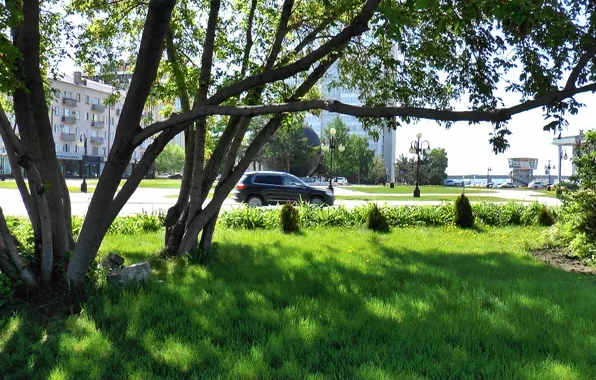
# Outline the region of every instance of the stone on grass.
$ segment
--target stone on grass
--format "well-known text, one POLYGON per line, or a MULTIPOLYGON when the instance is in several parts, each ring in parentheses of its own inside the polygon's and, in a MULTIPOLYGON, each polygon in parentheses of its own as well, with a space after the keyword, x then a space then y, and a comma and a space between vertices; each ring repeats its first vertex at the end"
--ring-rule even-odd
POLYGON ((106 259, 103 260, 99 265, 100 268, 106 269, 110 271, 113 271, 120 268, 121 266, 106 258, 106 259))
POLYGON ((109 253, 108 257, 107 259, 118 265, 123 265, 125 260, 123 257, 118 255, 114 253, 109 253))
POLYGON ((131 283, 136 283, 147 280, 150 276, 151 272, 150 266, 148 262, 143 262, 134 264, 109 273, 107 277, 109 283, 116 285, 125 285, 131 283))

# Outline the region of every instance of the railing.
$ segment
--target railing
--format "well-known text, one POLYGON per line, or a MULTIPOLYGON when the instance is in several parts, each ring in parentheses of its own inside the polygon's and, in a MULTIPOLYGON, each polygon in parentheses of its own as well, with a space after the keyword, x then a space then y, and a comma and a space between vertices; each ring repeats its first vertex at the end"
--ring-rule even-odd
POLYGON ((75 141, 76 139, 76 135, 71 133, 66 133, 62 132, 61 135, 61 140, 69 142, 71 141, 75 141))
POLYGON ((76 107, 77 105, 77 101, 74 99, 66 97, 63 97, 62 99, 62 103, 67 106, 72 107, 76 107))
POLYGON ((96 137, 92 136, 90 139, 91 143, 96 144, 103 144, 104 142, 104 138, 102 137, 96 137))
POLYGON ((76 122, 76 117, 70 116, 62 116, 62 121, 67 124, 75 124, 76 122))
POLYGON ((105 124, 103 121, 92 121, 91 126, 99 129, 104 128, 105 124))
POLYGON ((97 104, 92 104, 92 110, 95 111, 100 112, 104 112, 106 107, 105 105, 97 104))

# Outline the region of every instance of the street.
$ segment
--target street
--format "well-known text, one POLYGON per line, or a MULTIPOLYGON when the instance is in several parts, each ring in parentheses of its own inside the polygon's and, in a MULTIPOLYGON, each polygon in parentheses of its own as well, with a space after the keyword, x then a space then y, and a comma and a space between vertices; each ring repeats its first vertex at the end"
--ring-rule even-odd
MULTIPOLYGON (((149 213, 154 212, 165 211, 175 203, 179 189, 143 188, 138 188, 118 215, 129 215, 145 212, 149 213)), ((541 196, 534 196, 542 194, 534 191, 506 189, 488 193, 479 191, 469 192, 469 194, 508 199, 515 201, 531 202, 536 201, 550 205, 557 205, 561 203, 558 199, 541 196)), ((376 202, 393 206, 402 205, 439 205, 443 201, 413 201, 410 194, 372 194, 354 191, 341 187, 335 187, 335 194, 339 196, 356 195, 363 196, 394 197, 396 200, 386 200, 376 202)), ((17 189, 0 189, 0 203, 5 215, 26 216, 26 210, 17 189)), ((93 193, 70 193, 72 215, 85 215, 92 197, 93 193)), ((365 204, 371 201, 361 200, 336 200, 336 205, 343 205, 350 208, 365 204)), ((226 199, 223 204, 222 210, 231 210, 241 205, 230 199, 226 199)), ((81 181, 76 181, 72 183, 68 182, 69 186, 77 186, 81 181)), ((445 194, 424 194, 428 196, 445 194)))

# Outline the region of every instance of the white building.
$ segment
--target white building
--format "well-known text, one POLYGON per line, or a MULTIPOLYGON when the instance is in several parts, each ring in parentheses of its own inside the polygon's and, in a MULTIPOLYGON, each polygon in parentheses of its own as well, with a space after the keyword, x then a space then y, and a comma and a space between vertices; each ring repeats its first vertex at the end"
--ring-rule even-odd
MULTIPOLYGON (((316 116, 308 113, 304 121, 315 130, 320 137, 334 119, 338 117, 349 127, 350 133, 367 138, 370 149, 383 159, 386 171, 387 181, 392 183, 395 182, 395 175, 396 145, 396 135, 394 130, 384 130, 377 140, 371 137, 355 116, 343 115, 326 111, 322 111, 320 116, 316 116)), ((321 89, 323 95, 323 99, 336 100, 346 104, 359 106, 363 104, 359 101, 357 92, 346 88, 337 88, 329 89, 330 83, 338 77, 337 65, 333 65, 322 80, 321 89)))

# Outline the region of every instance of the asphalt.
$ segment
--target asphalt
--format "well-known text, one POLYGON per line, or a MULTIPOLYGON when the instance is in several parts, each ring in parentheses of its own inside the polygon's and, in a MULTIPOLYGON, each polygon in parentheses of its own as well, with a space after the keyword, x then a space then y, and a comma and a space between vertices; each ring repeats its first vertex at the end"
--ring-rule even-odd
MULTIPOLYGON (((155 212, 166 211, 170 207, 175 204, 176 198, 170 196, 178 194, 178 189, 168 189, 138 188, 121 211, 119 215, 129 215, 144 212, 155 212)), ((501 198, 515 201, 532 202, 536 201, 550 205, 557 205, 561 203, 557 198, 541 197, 541 193, 527 190, 518 190, 506 189, 493 192, 471 191, 474 195, 501 198)), ((351 195, 387 197, 395 198, 395 200, 375 201, 379 204, 396 205, 440 205, 443 201, 413 201, 410 194, 396 194, 392 193, 382 194, 378 193, 372 194, 354 191, 344 187, 335 186, 335 194, 339 196, 351 195)), ((19 192, 15 189, 0 189, 0 204, 5 215, 26 216, 26 211, 19 192)), ((93 194, 71 193, 71 205, 73 215, 85 215, 87 211, 93 194)), ((350 208, 365 204, 371 201, 359 200, 337 200, 335 205, 343 205, 350 208)), ((223 204, 222 210, 230 210, 241 206, 231 199, 226 199, 223 204)), ((81 181, 68 181, 69 186, 78 186, 81 181)), ((428 195, 446 195, 444 194, 424 194, 428 195)))

